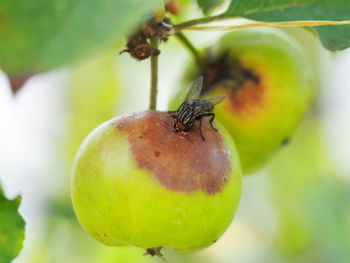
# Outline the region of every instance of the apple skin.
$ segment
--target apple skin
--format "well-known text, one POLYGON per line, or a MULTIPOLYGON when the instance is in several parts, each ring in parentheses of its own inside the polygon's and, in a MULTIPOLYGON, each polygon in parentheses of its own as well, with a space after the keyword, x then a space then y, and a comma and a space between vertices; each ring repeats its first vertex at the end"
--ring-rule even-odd
POLYGON ((202 128, 206 141, 201 140, 197 122, 188 133, 173 131, 174 117, 169 113, 153 111, 145 111, 121 116, 106 122, 95 129, 86 139, 78 151, 73 168, 71 189, 73 205, 78 219, 85 230, 102 243, 112 246, 125 245, 132 245, 143 248, 165 247, 185 252, 192 252, 211 245, 223 234, 233 218, 239 202, 241 189, 241 169, 234 143, 229 134, 218 123, 214 122, 220 132, 215 132, 204 119, 202 128))
POLYGON ((187 91, 189 83, 200 75, 204 76, 203 96, 226 93, 227 98, 215 107, 216 118, 222 123, 232 136, 236 144, 240 157, 243 173, 248 174, 254 172, 261 167, 277 148, 285 142, 301 121, 314 100, 316 83, 315 76, 311 63, 306 57, 302 49, 293 39, 283 32, 277 29, 245 29, 231 32, 223 36, 215 45, 204 51, 205 55, 200 70, 192 64, 186 71, 184 88, 174 98, 170 104, 170 109, 177 108, 182 101, 187 91), (236 83, 232 82, 232 71, 236 78, 236 83))

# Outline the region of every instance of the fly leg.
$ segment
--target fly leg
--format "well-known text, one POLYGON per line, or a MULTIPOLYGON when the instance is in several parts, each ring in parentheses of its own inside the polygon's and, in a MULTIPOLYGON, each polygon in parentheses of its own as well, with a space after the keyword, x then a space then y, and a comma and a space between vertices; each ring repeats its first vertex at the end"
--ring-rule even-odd
POLYGON ((179 108, 178 110, 168 111, 168 113, 172 114, 172 117, 177 119, 176 120, 174 123, 174 127, 173 125, 174 130, 177 134, 178 131, 177 128, 177 125, 179 121, 176 115, 176 113, 180 112, 179 111, 179 108), (175 115, 173 115, 174 113, 175 115))
POLYGON ((179 121, 177 118, 175 122, 174 121, 174 126, 173 127, 176 134, 178 132, 177 125, 179 121))
POLYGON ((218 131, 217 130, 213 125, 213 123, 212 123, 215 117, 215 114, 213 113, 206 113, 201 115, 197 118, 200 119, 203 117, 209 117, 209 116, 211 117, 209 121, 209 122, 211 126, 214 131, 218 131))
POLYGON ((215 114, 214 113, 210 113, 210 115, 207 115, 212 117, 210 118, 209 122, 211 126, 214 131, 218 131, 214 126, 213 128, 213 123, 212 123, 215 117, 215 114))
POLYGON ((205 114, 199 116, 195 119, 199 120, 199 129, 202 140, 205 141, 205 137, 203 136, 202 129, 202 118, 205 117, 205 114))

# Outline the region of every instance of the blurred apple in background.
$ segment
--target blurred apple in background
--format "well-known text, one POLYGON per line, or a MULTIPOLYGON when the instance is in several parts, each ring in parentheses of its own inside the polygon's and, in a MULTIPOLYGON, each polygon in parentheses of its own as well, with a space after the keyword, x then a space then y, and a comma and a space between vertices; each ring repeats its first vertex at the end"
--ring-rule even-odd
MULTIPOLYGON (((188 83, 200 75, 204 76, 204 85, 201 96, 209 96, 215 94, 226 94, 227 98, 215 107, 215 112, 218 120, 228 129, 236 144, 241 160, 244 173, 250 173, 256 171, 278 147, 288 142, 289 138, 304 116, 306 112, 311 106, 315 96, 315 75, 310 61, 296 41, 285 33, 277 29, 243 29, 225 34, 211 47, 203 51, 201 59, 197 65, 190 66, 185 73, 185 78, 188 83)), ((175 97, 170 104, 171 109, 176 108, 183 97, 183 89, 175 97)))

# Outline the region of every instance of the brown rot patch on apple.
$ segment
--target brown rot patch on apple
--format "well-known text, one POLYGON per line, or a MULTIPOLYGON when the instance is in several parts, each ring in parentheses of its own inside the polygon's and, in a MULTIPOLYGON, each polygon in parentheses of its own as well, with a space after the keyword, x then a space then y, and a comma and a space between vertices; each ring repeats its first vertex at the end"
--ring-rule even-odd
POLYGON ((262 84, 249 80, 245 80, 237 89, 235 83, 230 87, 229 85, 229 91, 228 100, 232 106, 233 110, 236 114, 241 116, 246 114, 251 115, 258 111, 263 107, 264 88, 262 84))
POLYGON ((197 122, 190 131, 175 133, 173 128, 175 119, 171 114, 163 112, 151 111, 144 112, 131 114, 121 119, 118 119, 114 124, 118 130, 126 133, 131 146, 131 150, 138 166, 142 169, 148 170, 163 185, 169 189, 189 193, 200 190, 210 194, 214 194, 220 191, 226 182, 232 169, 230 162, 230 153, 227 149, 219 132, 214 131, 211 127, 207 119, 203 119, 202 130, 206 140, 202 141, 197 122))
POLYGON ((252 111, 257 111, 263 107, 265 88, 260 76, 251 69, 243 67, 238 59, 234 59, 226 52, 216 60, 209 63, 203 68, 202 74, 204 77, 204 86, 203 84, 202 94, 209 93, 214 89, 218 87, 224 88, 227 92, 228 97, 227 99, 230 103, 234 112, 239 115, 254 114, 252 111))

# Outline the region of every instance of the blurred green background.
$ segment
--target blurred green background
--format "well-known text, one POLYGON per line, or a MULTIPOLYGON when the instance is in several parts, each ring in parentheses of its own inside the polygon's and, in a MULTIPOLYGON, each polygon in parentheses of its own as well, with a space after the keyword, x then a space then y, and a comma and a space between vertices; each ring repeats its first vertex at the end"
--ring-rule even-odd
MULTIPOLYGON (((77 148, 88 133, 100 123, 124 113, 146 109, 148 104, 149 74, 149 61, 139 62, 132 60, 127 54, 119 55, 113 52, 74 68, 56 70, 32 78, 15 98, 11 96, 4 76, 0 75, 0 120, 3 125, 1 130, 0 169, 5 190, 10 197, 22 192, 23 200, 20 211, 27 223, 26 238, 22 252, 14 263, 125 263, 162 262, 164 260, 143 256, 143 249, 128 247, 107 247, 94 240, 79 226, 71 206, 69 185, 71 165, 77 148)), ((234 221, 220 240, 212 246, 197 253, 187 255, 165 250, 166 262, 211 263, 237 262, 242 263, 280 263, 284 262, 303 263, 317 262, 328 263, 350 263, 350 143, 349 139, 350 125, 350 109, 345 99, 350 93, 346 70, 350 65, 350 52, 346 51, 335 55, 326 52, 312 34, 302 29, 290 29, 286 31, 297 39, 307 51, 319 77, 319 99, 292 138, 290 143, 277 151, 271 160, 260 172, 244 177, 242 201, 234 221)), ((179 86, 185 65, 190 61, 191 57, 176 40, 171 39, 166 46, 162 46, 160 59, 159 110, 166 110, 169 99, 179 86)), ((194 33, 187 34, 198 46, 209 45, 223 33, 194 33)), ((197 15, 198 9, 185 12, 197 15)), ((123 49, 122 42, 117 46, 123 49)))

